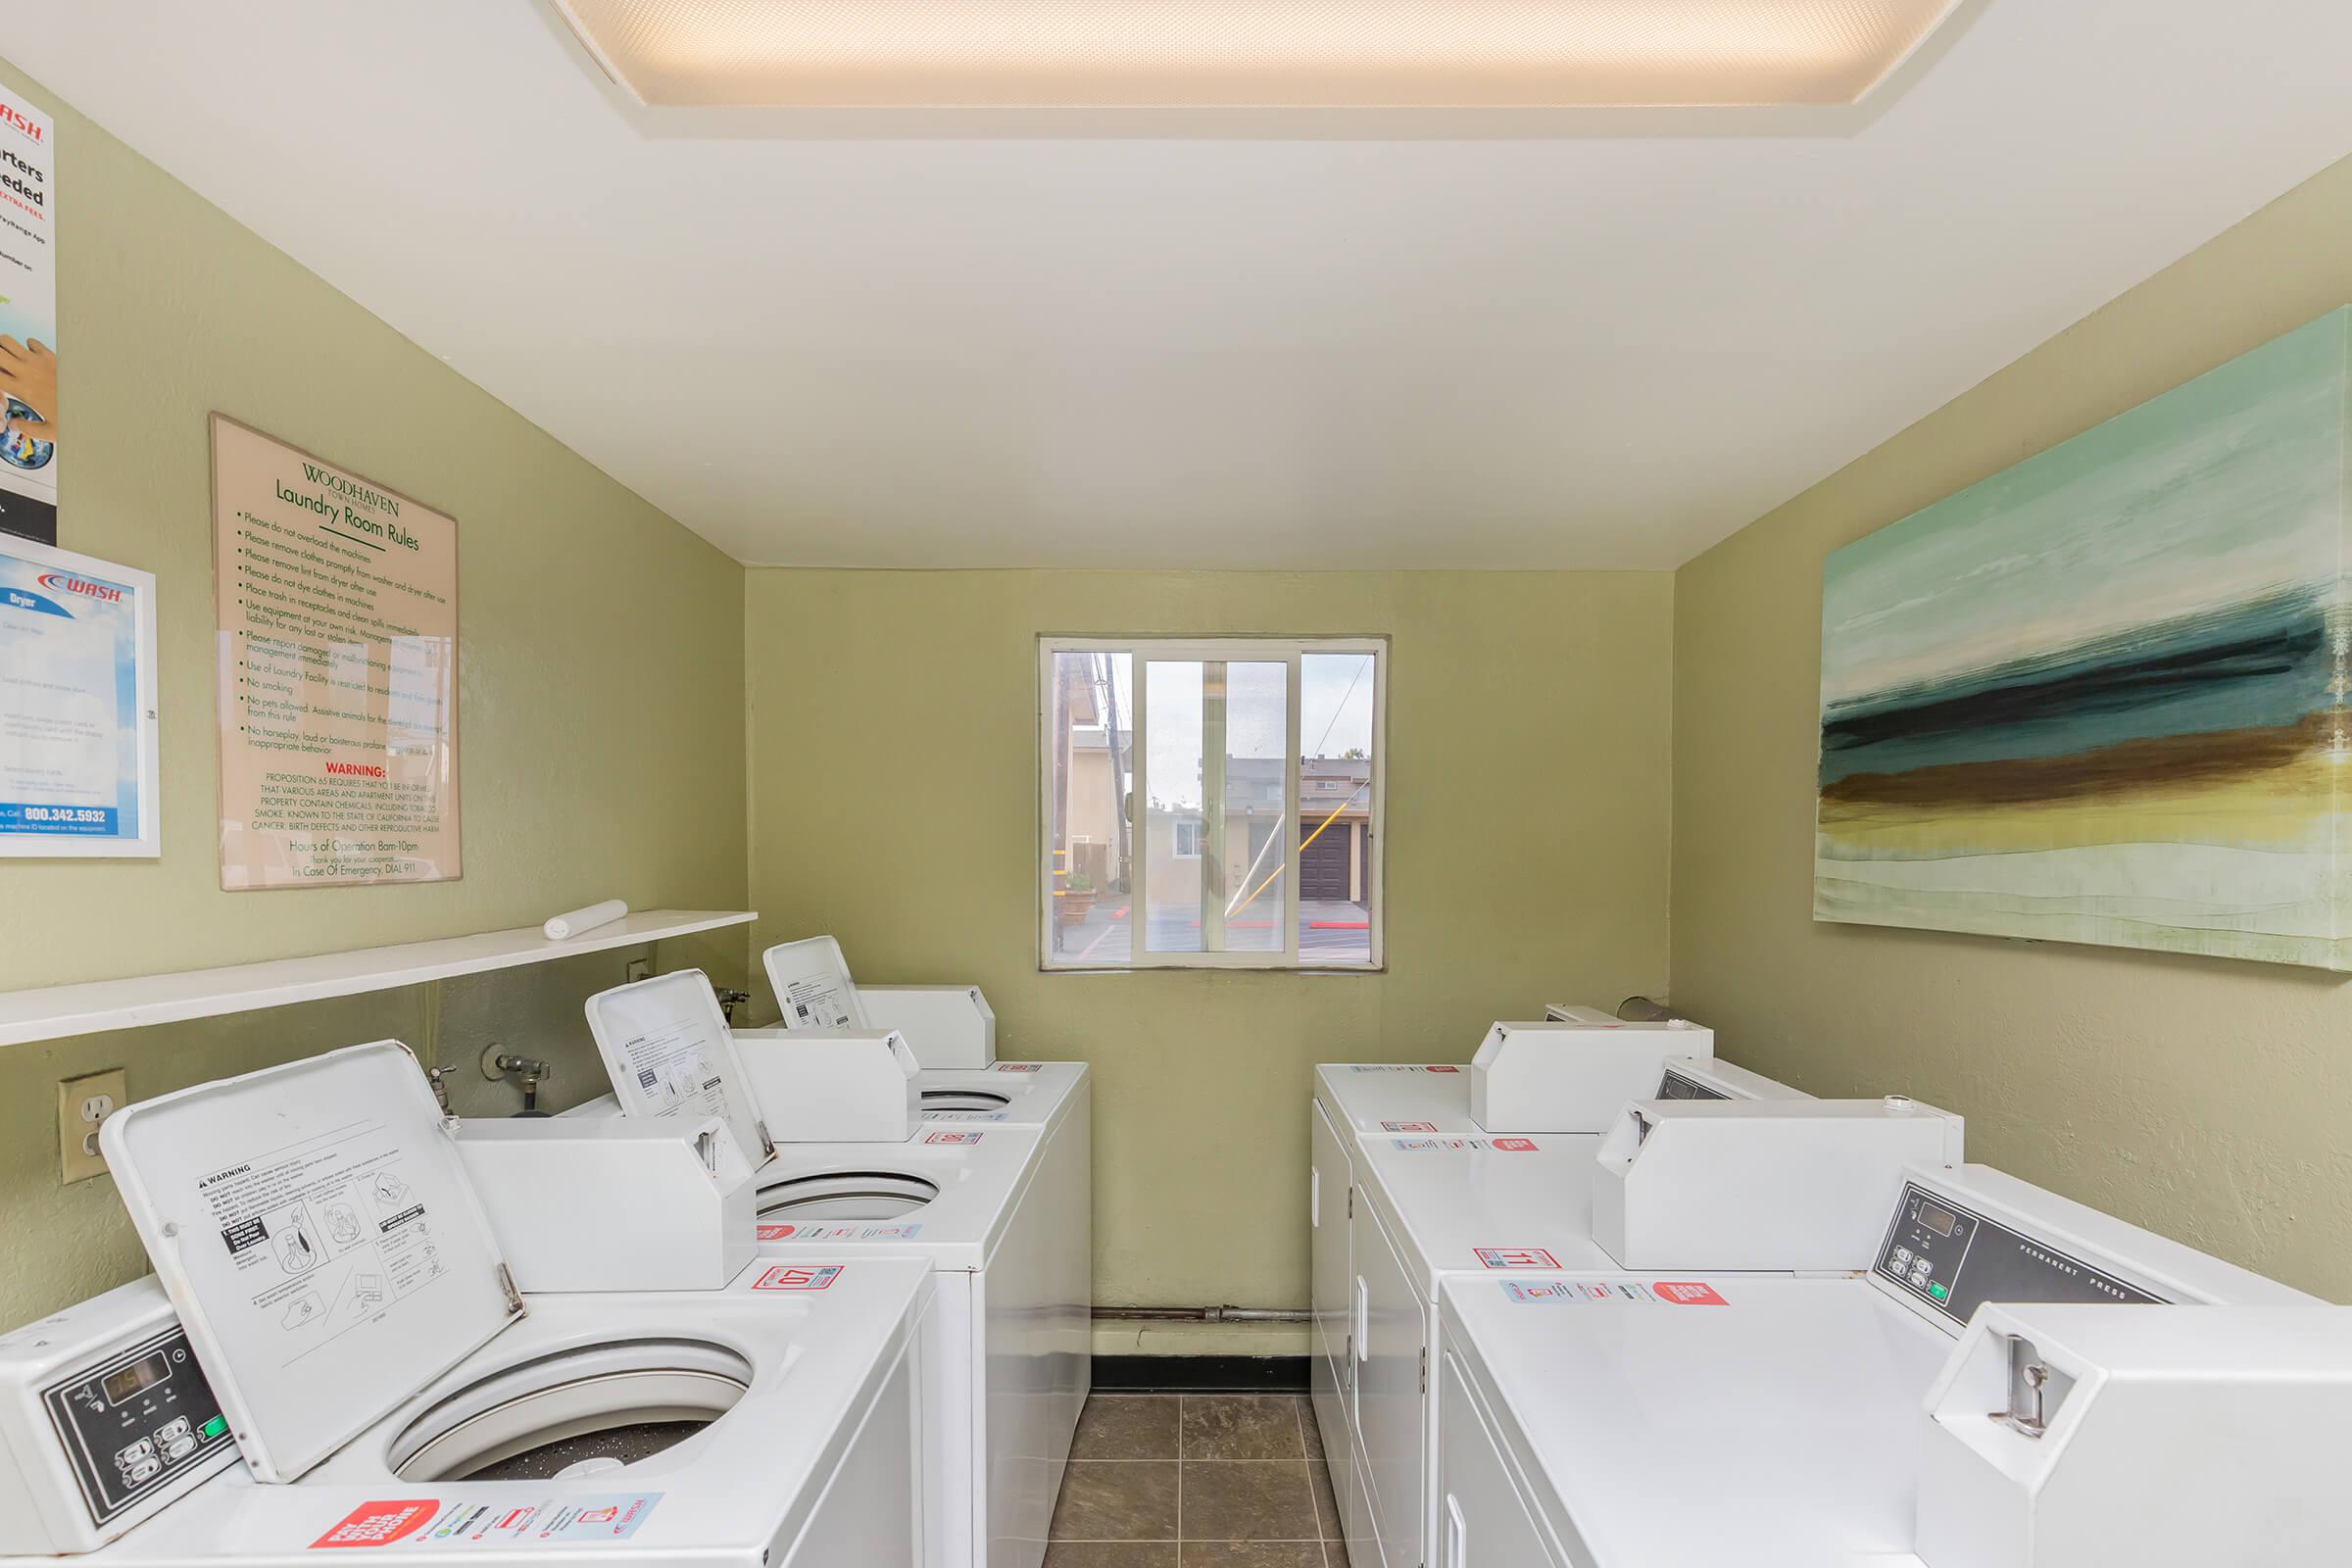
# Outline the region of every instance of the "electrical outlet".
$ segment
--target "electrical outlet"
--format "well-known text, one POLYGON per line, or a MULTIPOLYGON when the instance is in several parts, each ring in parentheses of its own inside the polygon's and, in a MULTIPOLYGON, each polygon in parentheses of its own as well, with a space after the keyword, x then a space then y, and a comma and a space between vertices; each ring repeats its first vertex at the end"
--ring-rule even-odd
POLYGON ((98 1130, 103 1120, 126 1103, 126 1076, 120 1068, 59 1082, 58 1104, 62 1183, 71 1184, 106 1173, 107 1165, 99 1149, 98 1130))
POLYGON ((628 960, 625 972, 626 982, 633 983, 650 978, 653 972, 651 957, 639 957, 628 960))

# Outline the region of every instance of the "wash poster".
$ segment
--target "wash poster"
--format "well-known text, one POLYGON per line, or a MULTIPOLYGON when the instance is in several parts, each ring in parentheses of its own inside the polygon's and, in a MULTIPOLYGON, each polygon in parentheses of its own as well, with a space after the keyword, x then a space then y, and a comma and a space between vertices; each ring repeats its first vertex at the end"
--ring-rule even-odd
POLYGON ((58 475, 62 466, 55 253, 56 191, 53 123, 48 117, 6 88, 0 86, 0 531, 48 544, 57 543, 58 475))

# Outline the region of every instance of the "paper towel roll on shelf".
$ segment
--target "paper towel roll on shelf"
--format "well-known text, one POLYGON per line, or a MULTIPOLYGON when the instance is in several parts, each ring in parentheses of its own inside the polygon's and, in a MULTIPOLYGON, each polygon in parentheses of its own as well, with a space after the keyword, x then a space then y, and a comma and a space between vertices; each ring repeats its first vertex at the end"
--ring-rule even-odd
POLYGON ((543 931, 550 941, 563 941, 620 919, 627 913, 627 906, 621 900, 609 900, 555 915, 544 922, 543 931))

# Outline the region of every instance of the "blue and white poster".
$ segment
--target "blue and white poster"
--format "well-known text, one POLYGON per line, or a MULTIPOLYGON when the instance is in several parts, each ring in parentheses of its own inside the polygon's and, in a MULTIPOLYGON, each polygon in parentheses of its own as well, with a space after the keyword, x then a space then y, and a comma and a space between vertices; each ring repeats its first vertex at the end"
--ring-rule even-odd
POLYGON ((149 573, 0 535, 0 857, 156 857, 160 852, 157 792, 154 577, 149 573))

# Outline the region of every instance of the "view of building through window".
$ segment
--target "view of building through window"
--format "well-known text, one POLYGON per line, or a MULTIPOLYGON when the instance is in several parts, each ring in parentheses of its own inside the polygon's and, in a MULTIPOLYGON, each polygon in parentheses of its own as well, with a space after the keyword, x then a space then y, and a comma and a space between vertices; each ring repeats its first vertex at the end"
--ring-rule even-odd
POLYGON ((1246 640, 1090 644, 1049 640, 1043 654, 1045 859, 1041 869, 1042 955, 1045 965, 1376 966, 1380 962, 1377 779, 1383 646, 1376 642, 1246 640))

